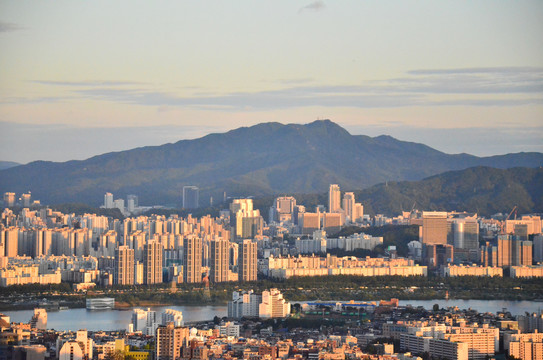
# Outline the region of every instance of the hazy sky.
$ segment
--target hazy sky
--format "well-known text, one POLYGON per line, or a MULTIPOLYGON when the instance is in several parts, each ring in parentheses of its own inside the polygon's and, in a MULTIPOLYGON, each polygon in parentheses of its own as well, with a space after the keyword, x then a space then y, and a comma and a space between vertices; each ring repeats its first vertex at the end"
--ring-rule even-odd
POLYGON ((327 117, 348 129, 353 134, 388 134, 403 140, 421 142, 449 153, 469 152, 478 156, 523 151, 543 151, 543 1, 292 1, 21 1, 0 1, 0 160, 27 162, 39 159, 60 161, 85 158, 101 153, 147 145, 156 145, 263 122, 306 123, 327 117))

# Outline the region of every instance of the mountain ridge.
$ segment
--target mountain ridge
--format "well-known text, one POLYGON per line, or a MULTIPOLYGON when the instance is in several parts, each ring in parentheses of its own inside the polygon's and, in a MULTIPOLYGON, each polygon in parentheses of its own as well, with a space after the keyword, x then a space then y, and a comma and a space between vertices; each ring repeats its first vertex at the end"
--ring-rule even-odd
POLYGON ((344 188, 362 189, 384 181, 419 180, 445 171, 462 169, 482 165, 500 168, 516 166, 536 167, 543 164, 543 153, 521 153, 482 157, 465 154, 446 154, 423 144, 402 141, 386 135, 371 137, 364 135, 351 135, 348 131, 329 120, 319 120, 308 124, 265 123, 234 129, 224 133, 213 133, 197 139, 183 140, 158 146, 148 146, 97 155, 85 160, 74 160, 66 162, 52 162, 38 161, 0 171, 0 192, 13 191, 18 193, 30 190, 35 197, 46 203, 81 202, 98 205, 106 192, 112 192, 118 198, 131 193, 139 194, 141 204, 179 204, 182 185, 198 185, 201 190, 202 206, 210 195, 221 198, 224 190, 231 196, 258 196, 278 193, 315 192, 325 191, 330 183, 338 183, 344 188))

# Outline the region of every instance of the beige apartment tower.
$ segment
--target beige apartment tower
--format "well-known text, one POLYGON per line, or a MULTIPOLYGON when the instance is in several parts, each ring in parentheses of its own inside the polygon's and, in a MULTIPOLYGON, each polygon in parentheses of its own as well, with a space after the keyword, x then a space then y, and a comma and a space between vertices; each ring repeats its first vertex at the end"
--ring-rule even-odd
POLYGON ((229 268, 230 242, 221 238, 216 238, 210 242, 210 280, 214 283, 224 282, 228 281, 229 268))
POLYGON ((118 285, 133 285, 135 277, 134 274, 134 250, 129 248, 128 246, 119 246, 115 253, 115 262, 114 283, 118 285))
POLYGON ((239 258, 238 262, 239 276, 240 281, 257 281, 257 243, 250 240, 244 240, 239 247, 239 258))
POLYGON ((162 282, 162 245, 158 241, 154 240, 150 240, 144 247, 144 284, 153 284, 162 282))
POLYGON ((341 193, 339 185, 335 184, 331 184, 329 188, 329 193, 328 212, 330 213, 339 212, 341 209, 341 193))
POLYGON ((202 281, 202 239, 198 236, 193 235, 189 235, 183 238, 183 247, 184 251, 183 256, 183 262, 184 270, 183 274, 184 282, 189 283, 198 283, 202 281))

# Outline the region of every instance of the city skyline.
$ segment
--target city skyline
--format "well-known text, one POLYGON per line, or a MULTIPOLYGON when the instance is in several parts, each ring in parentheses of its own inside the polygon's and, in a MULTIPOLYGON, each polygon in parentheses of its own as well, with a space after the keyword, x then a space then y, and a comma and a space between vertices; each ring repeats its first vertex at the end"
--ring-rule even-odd
POLYGON ((387 134, 402 140, 419 142, 448 153, 469 153, 481 156, 523 151, 542 151, 543 38, 541 40, 543 4, 533 1, 514 3, 481 1, 473 3, 415 1, 384 3, 378 1, 333 3, 324 1, 211 3, 75 2, 48 4, 37 2, 0 2, 0 45, 5 54, 0 61, 0 127, 5 138, 0 148, 1 160, 25 163, 34 160, 66 161, 148 145, 159 145, 264 122, 305 123, 328 117, 354 134, 374 135, 387 134))

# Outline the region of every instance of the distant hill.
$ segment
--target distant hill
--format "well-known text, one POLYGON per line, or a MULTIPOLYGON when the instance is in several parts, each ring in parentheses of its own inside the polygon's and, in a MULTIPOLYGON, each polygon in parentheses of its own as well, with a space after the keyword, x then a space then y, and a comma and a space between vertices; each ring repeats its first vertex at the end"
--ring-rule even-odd
MULTIPOLYGON (((518 213, 543 212, 543 168, 522 168, 500 169, 485 167, 475 167, 467 169, 447 172, 418 181, 387 182, 375 185, 363 190, 354 191, 357 202, 361 202, 364 206, 364 212, 368 214, 384 214, 388 216, 395 216, 404 211, 409 211, 414 207, 419 210, 440 211, 460 211, 477 212, 481 215, 487 216, 500 212, 510 211, 514 206, 518 206, 518 213)), ((314 207, 319 204, 327 205, 328 193, 316 193, 314 194, 292 194, 300 205, 305 205, 309 211, 314 211, 314 207)), ((274 195, 254 199, 255 207, 259 209, 267 216, 269 207, 273 204, 274 195)), ((352 191, 348 189, 342 189, 342 194, 346 191, 352 191)))
POLYGON ((6 169, 20 165, 19 163, 8 161, 0 161, 0 170, 6 169))
POLYGON ((500 212, 510 211, 514 206, 518 206, 518 213, 543 212, 543 168, 522 168, 500 169, 485 167, 476 167, 463 170, 447 172, 418 181, 389 182, 376 185, 364 190, 355 192, 358 201, 362 201, 365 207, 365 211, 394 215, 402 211, 410 211, 414 204, 417 209, 426 210, 466 211, 479 213, 486 216, 500 212))
POLYGON ((179 204, 183 185, 197 185, 201 188, 200 203, 205 206, 211 194, 216 201, 222 198, 224 190, 230 196, 259 196, 286 193, 307 193, 326 192, 330 183, 338 183, 344 189, 362 189, 381 182, 390 181, 417 180, 446 171, 462 169, 482 165, 505 169, 514 166, 536 167, 543 164, 543 153, 521 153, 481 158, 466 154, 449 155, 422 144, 401 141, 388 136, 371 137, 360 135, 353 136, 340 126, 328 120, 322 120, 303 125, 293 124, 267 123, 236 129, 222 134, 211 134, 195 140, 183 140, 172 144, 108 153, 80 161, 71 161, 59 163, 39 161, 0 171, 0 192, 11 191, 18 193, 31 190, 34 198, 46 203, 84 202, 95 206, 102 204, 104 192, 113 192, 116 198, 138 193, 141 204, 179 204))

